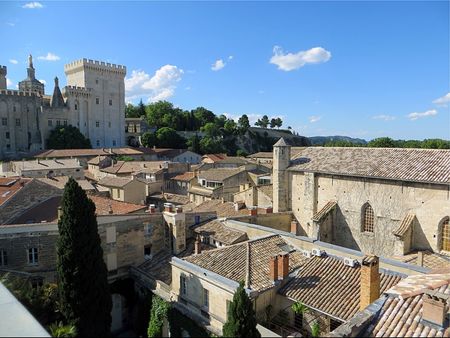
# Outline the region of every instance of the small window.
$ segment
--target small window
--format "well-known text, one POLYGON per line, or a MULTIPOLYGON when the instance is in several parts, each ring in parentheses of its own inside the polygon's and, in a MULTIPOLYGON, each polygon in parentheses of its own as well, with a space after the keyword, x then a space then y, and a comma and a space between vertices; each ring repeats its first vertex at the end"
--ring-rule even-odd
POLYGON ((364 208, 363 209, 363 231, 365 232, 369 232, 373 233, 374 231, 374 212, 370 204, 366 204, 364 208))
POLYGON ((98 84, 99 82, 98 78, 97 80, 96 78, 95 83, 98 84))
POLYGON ((16 112, 16 108, 17 107, 13 106, 13 112, 16 112))
POLYGON ((6 132, 5 135, 6 139, 10 139, 10 132, 6 132))
POLYGON ((56 121, 56 126, 60 126, 61 125, 61 121, 59 120, 56 121))
POLYGON ((145 235, 151 235, 152 233, 153 228, 151 224, 145 224, 145 228, 144 226, 145 231, 145 235))
POLYGON ((109 102, 109 105, 112 106, 112 100, 110 98, 109 102))
POLYGON ((98 140, 96 140, 96 145, 99 146, 100 146, 100 141, 98 140))
POLYGON ((38 277, 36 278, 32 278, 30 281, 32 288, 35 289, 41 288, 43 285, 43 278, 38 277))
POLYGON ((181 295, 187 295, 187 281, 185 276, 180 276, 180 291, 181 295))
POLYGON ((64 126, 67 126, 67 120, 64 120, 63 123, 64 126))
POLYGON ((151 244, 147 245, 145 245, 144 248, 144 257, 151 257, 151 244))
POLYGON ((7 124, 7 118, 2 118, 2 126, 7 126, 8 122, 7 124))
POLYGON ((100 122, 98 121, 96 121, 96 127, 99 128, 100 126, 100 122))
POLYGON ((74 110, 78 110, 78 105, 76 104, 74 104, 74 110))
POLYGON ((109 120, 108 124, 108 127, 111 128, 111 122, 109 120))
POLYGON ((38 248, 29 248, 28 251, 28 263, 31 264, 38 264, 38 248))
POLYGON ((97 96, 96 100, 96 104, 99 104, 99 98, 97 96))
POLYGON ((21 126, 21 122, 20 118, 16 118, 16 126, 19 127, 21 126))
POLYGON ((121 190, 119 189, 117 189, 117 198, 121 198, 121 190))
POLYGON ((11 149, 11 145, 9 144, 6 145, 7 150, 10 150, 11 149))
POLYGON ((7 251, 2 249, 0 249, 0 266, 6 266, 8 263, 7 255, 7 251))
POLYGON ((115 145, 116 147, 116 141, 114 139, 112 143, 114 147, 115 145))
POLYGON ((48 122, 48 126, 51 127, 53 126, 53 121, 49 119, 48 122))
POLYGON ((294 316, 294 327, 301 329, 303 326, 303 313, 295 313, 294 316))
POLYGON ((207 289, 203 288, 203 306, 207 308, 209 308, 209 291, 207 289))

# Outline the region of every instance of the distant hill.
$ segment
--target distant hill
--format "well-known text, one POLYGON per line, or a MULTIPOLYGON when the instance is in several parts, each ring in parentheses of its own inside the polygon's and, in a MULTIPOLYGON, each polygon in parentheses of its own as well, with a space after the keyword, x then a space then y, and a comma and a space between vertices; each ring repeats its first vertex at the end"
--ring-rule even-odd
POLYGON ((328 142, 333 141, 343 141, 350 142, 355 144, 359 144, 366 145, 367 141, 363 139, 356 138, 352 138, 347 136, 316 136, 312 137, 308 137, 309 140, 313 146, 322 145, 323 145, 328 142))

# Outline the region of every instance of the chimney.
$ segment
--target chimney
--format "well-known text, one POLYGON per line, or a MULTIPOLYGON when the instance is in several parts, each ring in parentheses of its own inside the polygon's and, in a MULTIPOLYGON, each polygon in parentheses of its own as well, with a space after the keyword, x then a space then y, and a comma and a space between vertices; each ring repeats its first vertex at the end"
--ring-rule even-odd
POLYGON ((194 253, 196 254, 200 254, 201 252, 201 244, 200 237, 201 236, 197 235, 196 240, 194 246, 194 253))
POLYGON ((150 204, 148 208, 148 212, 151 214, 154 214, 156 211, 155 204, 150 204))
POLYGON ((164 211, 167 212, 173 212, 173 204, 171 203, 164 203, 164 211))
POLYGON ((175 209, 177 214, 180 213, 184 212, 183 211, 183 210, 182 206, 177 206, 175 209))
POLYGON ((282 253, 278 254, 278 278, 281 280, 285 279, 288 276, 289 272, 289 253, 285 252, 280 252, 282 253))
POLYGON ((273 283, 274 282, 278 280, 278 257, 279 256, 275 255, 271 257, 270 256, 269 267, 270 275, 270 279, 273 283))
POLYGON ((296 220, 292 220, 291 223, 290 228, 290 232, 295 235, 298 235, 298 222, 296 220))
POLYGON ((250 207, 249 209, 248 207, 249 215, 250 216, 257 216, 257 208, 255 207, 250 207))
POLYGON ((113 210, 111 204, 109 204, 108 209, 108 214, 113 214, 113 210))
POLYGON ((265 213, 268 214, 272 214, 273 212, 273 208, 271 207, 266 207, 265 209, 265 213))
POLYGON ((448 307, 447 303, 450 298, 450 295, 445 294, 437 291, 439 290, 437 289, 433 290, 426 290, 422 298, 423 303, 422 314, 422 319, 426 321, 430 322, 442 328, 445 324, 448 307))
POLYGON ((371 255, 366 255, 363 259, 361 264, 360 277, 360 310, 362 310, 379 298, 380 294, 380 285, 379 264, 379 260, 377 256, 371 255))
POLYGON ((424 259, 424 253, 423 251, 419 251, 418 250, 417 255, 416 265, 423 267, 424 259))
POLYGON ((57 210, 57 218, 59 222, 62 216, 62 208, 60 205, 57 210))

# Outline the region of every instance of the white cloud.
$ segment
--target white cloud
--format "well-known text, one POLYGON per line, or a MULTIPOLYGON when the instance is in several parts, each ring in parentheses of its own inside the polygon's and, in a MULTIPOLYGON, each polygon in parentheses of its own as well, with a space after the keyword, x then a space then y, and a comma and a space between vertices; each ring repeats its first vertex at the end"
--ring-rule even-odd
POLYGON ((418 119, 421 118, 432 116, 433 116, 437 115, 437 111, 434 109, 423 112, 421 113, 417 112, 409 113, 408 118, 413 121, 418 119))
POLYGON ((56 61, 60 60, 60 57, 50 52, 48 52, 46 56, 39 56, 38 58, 39 60, 50 61, 56 61))
POLYGON ((10 59, 9 62, 13 64, 18 64, 18 61, 14 59, 10 59))
POLYGON ((233 55, 229 55, 231 56, 228 56, 228 60, 232 60, 233 59, 233 55))
POLYGON ((375 119, 387 121, 391 121, 396 119, 396 117, 395 116, 380 114, 382 115, 377 115, 372 117, 372 119, 375 119))
POLYGON ((31 9, 38 9, 43 8, 43 5, 39 2, 29 2, 31 3, 24 4, 22 7, 22 8, 31 9))
POLYGON ((273 51, 273 55, 270 60, 270 63, 277 65, 279 70, 290 71, 295 70, 300 68, 307 64, 314 64, 323 63, 329 61, 331 57, 331 53, 323 48, 321 47, 315 47, 305 51, 300 51, 296 53, 285 53, 282 48, 278 46, 274 46, 273 51))
POLYGON ((312 123, 319 122, 317 121, 321 120, 322 117, 320 116, 313 116, 315 115, 309 117, 309 122, 312 123))
POLYGON ((10 22, 6 22, 6 26, 7 25, 11 27, 14 27, 15 25, 15 23, 10 22))
POLYGON ((173 65, 165 65, 158 69, 152 77, 144 71, 137 70, 133 70, 130 78, 125 79, 126 100, 131 101, 143 97, 147 97, 149 101, 165 100, 171 97, 175 94, 176 85, 181 79, 184 71, 173 65))
POLYGON ((14 83, 13 81, 8 78, 6 78, 6 80, 7 88, 12 87, 14 83))
POLYGON ((45 85, 46 85, 46 81, 42 79, 38 80, 45 85))
POLYGON ((446 107, 450 102, 450 92, 445 95, 433 101, 433 103, 439 106, 443 106, 446 107))
POLYGON ((225 62, 221 59, 217 59, 219 60, 216 60, 214 64, 211 66, 211 70, 216 71, 217 71, 225 67, 225 62))

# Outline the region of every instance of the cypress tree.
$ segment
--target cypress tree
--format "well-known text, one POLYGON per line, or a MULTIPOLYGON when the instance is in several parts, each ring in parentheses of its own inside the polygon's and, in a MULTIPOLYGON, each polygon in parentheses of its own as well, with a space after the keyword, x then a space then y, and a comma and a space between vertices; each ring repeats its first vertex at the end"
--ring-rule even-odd
POLYGON ((256 327, 257 324, 256 317, 251 300, 246 293, 244 287, 244 282, 241 282, 233 297, 233 300, 230 304, 227 316, 227 321, 223 327, 223 337, 262 337, 256 327))
POLYGON ((70 178, 65 187, 62 200, 62 214, 58 222, 59 236, 57 243, 57 271, 61 311, 68 323, 74 326, 79 336, 100 337, 110 335, 112 302, 107 279, 107 269, 103 259, 103 254, 95 212, 95 206, 75 180, 70 178))

